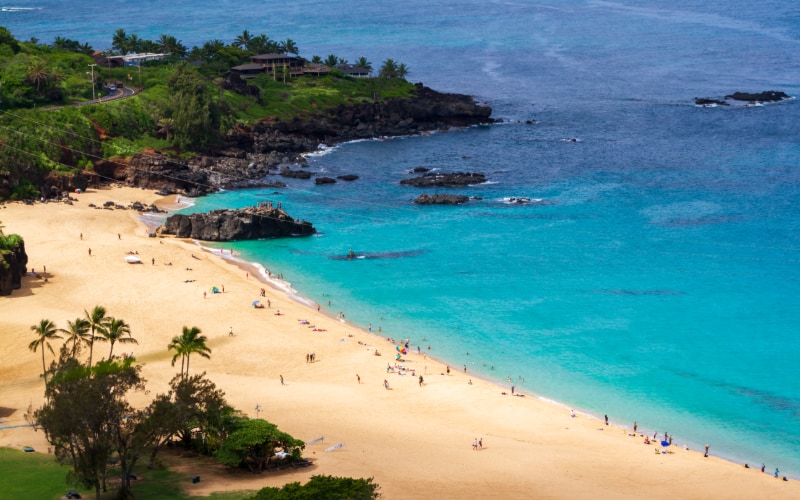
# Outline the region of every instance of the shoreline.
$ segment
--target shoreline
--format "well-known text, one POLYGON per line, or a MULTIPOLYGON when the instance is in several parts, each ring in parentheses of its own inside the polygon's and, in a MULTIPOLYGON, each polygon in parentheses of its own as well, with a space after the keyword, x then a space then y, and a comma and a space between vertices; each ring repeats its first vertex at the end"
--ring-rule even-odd
MULTIPOLYGON (((376 346, 384 345, 386 352, 394 348, 399 339, 395 343, 387 342, 387 336, 369 330, 364 326, 345 319, 339 319, 334 312, 321 305, 321 309, 315 309, 316 302, 304 296, 287 281, 267 277, 268 269, 264 263, 244 259, 241 253, 228 249, 233 255, 216 253, 217 248, 206 246, 201 240, 185 239, 183 241, 193 243, 211 256, 218 257, 224 262, 252 276, 257 276, 258 280, 272 288, 276 292, 284 294, 288 298, 309 309, 310 313, 322 314, 332 320, 338 321, 351 328, 356 329, 374 340, 376 346)), ((604 416, 578 406, 568 404, 553 398, 545 396, 535 391, 535 387, 518 387, 515 395, 538 400, 545 404, 559 408, 566 412, 574 411, 576 415, 596 421, 600 424, 604 423, 604 416)), ((501 395, 505 395, 509 390, 502 377, 493 378, 486 374, 471 371, 467 378, 482 381, 493 386, 501 395)), ((703 443, 682 439, 671 446, 685 451, 703 454, 703 443)), ((451 368, 454 373, 460 374, 459 365, 429 354, 423 350, 420 354, 426 353, 425 359, 451 368)), ((655 427, 642 432, 647 428, 639 425, 636 437, 643 438, 655 431, 651 440, 660 443, 660 434, 655 427)), ((725 453, 718 453, 714 455, 732 464, 744 464, 746 459, 725 453)), ((616 422, 610 419, 611 426, 630 434, 633 430, 632 426, 616 422)), ((194 203, 179 205, 172 204, 172 208, 165 208, 171 213, 194 203)), ((322 155, 332 151, 345 142, 321 150, 322 155)), ((361 139, 349 142, 358 142, 372 140, 386 140, 396 138, 394 137, 375 139, 361 139)), ((418 356, 412 349, 416 345, 412 339, 409 355, 418 356)), ((792 474, 780 473, 790 479, 798 479, 792 474)), ((509 385, 518 386, 517 381, 508 381, 509 385)), ((214 244, 224 245, 226 241, 214 244)), ((398 136, 404 138, 414 136, 398 136)))
MULTIPOLYGON (((185 325, 198 325, 209 338, 212 359, 192 360, 195 374, 205 370, 233 406, 252 416, 256 402, 265 408, 262 417, 278 425, 280 429, 307 441, 324 435, 324 443, 309 445, 303 454, 315 460, 315 466, 289 476, 263 476, 229 479, 232 474, 184 488, 190 494, 281 485, 288 481, 304 481, 314 474, 374 477, 386 498, 418 497, 457 498, 479 495, 512 498, 529 498, 532 492, 551 498, 593 495, 599 487, 609 498, 637 498, 643 490, 655 498, 762 497, 776 498, 800 495, 797 481, 784 482, 713 456, 703 459, 702 452, 686 451, 675 444, 673 453, 657 454, 623 426, 606 425, 586 414, 570 418, 566 405, 530 394, 525 397, 501 397, 499 384, 455 370, 447 377, 443 361, 410 353, 404 363, 419 373, 428 366, 422 388, 412 376, 387 375, 385 368, 395 360, 385 337, 340 320, 273 287, 265 289, 273 308, 285 311, 281 317, 250 306, 265 282, 260 278, 247 280, 235 259, 191 259, 197 247, 192 241, 145 237, 138 215, 86 208, 89 199, 151 199, 166 207, 156 194, 129 187, 87 192, 73 207, 57 204, 7 205, 0 212, 6 233, 22 234, 32 267, 48 265, 47 284, 26 276, 22 289, 0 299, 0 315, 8 325, 0 335, 0 393, 12 413, 1 426, 18 424, 29 405, 38 406, 42 400, 41 358, 26 350, 32 324, 45 316, 60 326, 96 303, 107 306, 110 314, 126 320, 139 344, 132 346, 152 393, 162 392, 174 372, 165 345, 185 325), (126 265, 121 257, 131 248, 141 253, 144 265, 126 265), (209 285, 225 285, 225 292, 202 298, 209 285), (480 436, 487 446, 478 454, 469 445, 480 436), (302 357, 316 351, 319 361, 307 364, 302 357), (323 449, 342 441, 346 446, 326 454, 323 449), (390 380, 391 390, 384 390, 381 379, 390 380), (277 382, 279 374, 286 377, 286 387, 277 382), (235 336, 227 336, 228 326, 234 326, 235 336), (94 256, 85 255, 88 244, 94 256), (374 350, 387 351, 375 357, 374 350)), ((42 435, 29 428, 0 429, 0 447, 33 444, 39 450, 47 449, 42 435)))
MULTIPOLYGON (((307 308, 313 313, 321 314, 355 329, 372 338, 377 346, 383 344, 387 351, 393 349, 400 339, 393 343, 387 341, 387 336, 369 330, 363 325, 337 317, 334 312, 321 305, 321 309, 316 309, 317 302, 304 296, 292 286, 292 282, 270 278, 268 269, 264 263, 244 259, 241 253, 228 249, 234 255, 216 253, 216 248, 207 246, 200 240, 184 239, 200 247, 203 251, 252 276, 257 276, 260 281, 279 293, 307 308)), ((509 385, 517 387, 515 395, 538 400, 545 404, 557 407, 566 412, 574 411, 576 415, 596 421, 600 424, 604 423, 604 416, 578 406, 568 404, 536 392, 534 386, 518 387, 517 381, 508 381, 507 386, 500 376, 493 378, 486 373, 469 371, 468 379, 480 380, 493 386, 502 395, 507 395, 509 385)), ((703 443, 685 439, 673 443, 675 449, 703 454, 703 443)), ((454 373, 460 373, 459 365, 429 354, 423 350, 420 354, 425 353, 425 359, 451 368, 454 373)), ((636 437, 643 438, 655 432, 650 439, 660 443, 661 439, 657 428, 648 429, 639 425, 636 437)), ((724 453, 714 455, 733 464, 746 463, 744 458, 724 453)), ((609 420, 612 426, 630 434, 634 432, 631 426, 609 420)), ((347 142, 331 146, 320 151, 321 154, 327 154, 347 142)), ((397 137, 374 139, 361 139, 348 142, 358 142, 372 140, 389 140, 397 137)), ((170 212, 193 204, 174 205, 170 212)), ((419 356, 412 351, 415 344, 413 338, 408 355, 419 356)), ((791 479, 797 479, 793 474, 782 474, 791 479)), ((423 344, 427 339, 422 339, 419 345, 424 348, 423 344)), ((224 245, 225 241, 214 244, 224 245)), ((414 136, 398 136, 404 138, 414 136)))

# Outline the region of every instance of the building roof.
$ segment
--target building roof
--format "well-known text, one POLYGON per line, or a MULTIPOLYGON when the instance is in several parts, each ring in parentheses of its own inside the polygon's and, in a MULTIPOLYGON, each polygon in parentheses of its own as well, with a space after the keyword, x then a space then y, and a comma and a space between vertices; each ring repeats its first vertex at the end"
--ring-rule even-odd
POLYGON ((237 71, 252 71, 257 70, 262 71, 265 69, 263 65, 258 63, 247 63, 233 67, 230 69, 237 71))
POLYGON ((254 56, 251 59, 255 61, 262 61, 285 60, 300 60, 298 58, 284 54, 271 53, 269 54, 262 54, 254 56))
POLYGON ((356 65, 350 64, 339 64, 335 68, 346 74, 351 75, 357 74, 360 75, 369 75, 371 70, 356 65))

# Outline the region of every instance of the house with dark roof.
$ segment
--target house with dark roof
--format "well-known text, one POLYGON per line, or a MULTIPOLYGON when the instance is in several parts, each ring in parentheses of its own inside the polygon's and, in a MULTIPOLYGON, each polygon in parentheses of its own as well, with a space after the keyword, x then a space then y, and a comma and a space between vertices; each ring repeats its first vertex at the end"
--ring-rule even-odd
POLYGON ((338 64, 335 68, 343 72, 345 75, 357 78, 366 78, 370 76, 370 70, 356 65, 350 64, 338 64))

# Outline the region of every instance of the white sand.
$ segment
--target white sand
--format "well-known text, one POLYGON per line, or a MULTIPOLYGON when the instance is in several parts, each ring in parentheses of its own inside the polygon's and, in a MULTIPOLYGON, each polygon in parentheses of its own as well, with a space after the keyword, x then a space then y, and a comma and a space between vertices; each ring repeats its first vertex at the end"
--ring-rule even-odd
MULTIPOLYGON (((202 250, 191 241, 149 238, 135 212, 91 209, 88 203, 157 201, 155 194, 129 187, 82 193, 75 205, 13 203, 0 207, 0 219, 7 232, 24 236, 30 267, 40 273, 46 265, 48 283, 28 275, 10 297, 0 297, 0 407, 13 409, 0 426, 25 425, 23 415, 29 406, 38 407, 44 401, 40 354, 30 352, 26 346, 35 337, 29 328, 45 317, 62 327, 96 305, 104 305, 110 315, 127 320, 139 345, 115 346, 115 352, 134 351, 152 394, 133 399, 142 405, 156 393, 167 391, 167 383, 179 368, 171 366, 167 343, 186 326, 198 326, 210 340, 211 360, 191 357, 191 373, 205 372, 225 392, 230 403, 255 418, 256 403, 264 409, 260 415, 299 439, 310 440, 324 435, 324 442, 308 446, 305 453, 316 465, 288 474, 248 475, 210 467, 200 483, 185 488, 193 494, 274 486, 305 480, 315 474, 375 478, 385 498, 788 498, 800 498, 800 487, 796 481, 782 482, 767 474, 713 457, 704 458, 702 453, 673 446, 673 453, 658 454, 627 430, 579 415, 573 419, 565 409, 531 397, 501 396, 502 388, 469 376, 454 369, 448 377, 442 363, 411 353, 406 364, 426 373, 423 388, 414 377, 386 373, 387 362, 394 363, 392 344, 302 305, 266 285, 241 268, 202 250), (251 308, 264 286, 272 309, 251 308), (129 250, 137 251, 144 264, 128 265, 123 258, 129 250), (484 450, 472 451, 473 439, 483 438, 484 450), (225 288, 225 293, 202 295, 214 285, 225 288), (341 449, 325 453, 325 448, 343 442, 341 449), (306 363, 305 356, 314 351, 315 363, 306 363), (300 318, 325 331, 312 331, 300 318), (383 388, 383 379, 390 381, 391 391, 383 388), (376 347, 385 355, 374 356, 376 347)), ((47 448, 43 435, 26 428, 0 430, 0 446, 47 448)), ((95 357, 108 355, 108 345, 98 344, 95 357)))

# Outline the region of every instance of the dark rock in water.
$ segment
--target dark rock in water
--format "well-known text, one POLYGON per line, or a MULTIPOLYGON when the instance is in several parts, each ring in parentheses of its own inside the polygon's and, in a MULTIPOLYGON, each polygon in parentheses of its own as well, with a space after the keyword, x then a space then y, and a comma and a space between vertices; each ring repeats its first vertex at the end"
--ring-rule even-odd
POLYGON ((467 203, 471 199, 467 196, 462 195, 440 194, 428 195, 430 194, 423 194, 413 201, 415 204, 426 205, 457 205, 467 203))
POLYGON ((711 106, 715 105, 728 106, 730 104, 723 100, 719 100, 710 98, 695 98, 695 104, 701 106, 711 106))
POLYGON ((347 174, 338 176, 336 178, 344 181, 352 181, 356 180, 360 177, 359 176, 354 174, 347 174))
POLYGON ((471 185, 480 184, 486 182, 486 178, 484 174, 478 173, 469 173, 458 172, 454 173, 427 173, 422 176, 410 179, 404 179, 399 184, 419 187, 461 187, 471 185))
POLYGON ((731 99, 739 101, 756 102, 777 102, 792 97, 780 91, 766 91, 759 93, 753 93, 737 92, 733 94, 725 96, 726 99, 731 99))
POLYGON ((328 184, 335 184, 336 180, 332 178, 328 177, 319 177, 315 179, 315 184, 319 185, 328 184))
POLYGON ((0 248, 0 295, 10 295, 14 289, 19 289, 21 286, 21 277, 27 273, 26 267, 28 259, 22 238, 12 238, 13 235, 7 235, 8 241, 8 248, 0 248))
POLYGON ((411 171, 414 173, 425 173, 430 171, 430 169, 425 167, 419 166, 420 167, 416 167, 411 171))
POLYGON ((285 166, 281 169, 280 174, 281 176, 290 178, 309 179, 314 175, 311 172, 299 170, 293 170, 287 166, 285 166))
POLYGON ((316 232, 310 222, 296 220, 280 209, 263 204, 259 206, 236 210, 214 210, 208 213, 198 213, 189 215, 177 214, 168 217, 164 225, 157 230, 159 234, 175 235, 180 238, 189 238, 210 241, 227 241, 272 238, 302 235, 310 235, 316 232))

